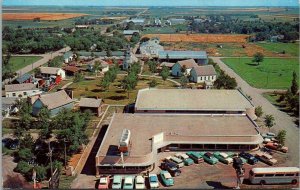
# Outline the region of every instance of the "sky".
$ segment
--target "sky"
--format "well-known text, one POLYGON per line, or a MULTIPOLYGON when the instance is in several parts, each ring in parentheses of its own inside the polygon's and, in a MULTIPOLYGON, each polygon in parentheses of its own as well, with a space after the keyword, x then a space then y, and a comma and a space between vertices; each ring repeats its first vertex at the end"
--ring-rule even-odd
POLYGON ((74 6, 299 6, 299 0, 3 0, 3 6, 16 6, 45 5, 74 6))

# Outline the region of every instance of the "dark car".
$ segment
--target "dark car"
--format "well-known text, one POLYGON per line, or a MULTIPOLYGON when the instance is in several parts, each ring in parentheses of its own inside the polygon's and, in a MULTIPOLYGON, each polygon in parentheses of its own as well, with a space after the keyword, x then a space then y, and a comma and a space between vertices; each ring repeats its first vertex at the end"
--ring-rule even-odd
POLYGON ((19 148, 19 144, 20 144, 18 139, 13 139, 15 140, 12 140, 10 144, 9 143, 8 148, 14 150, 18 148, 19 148))
POLYGON ((161 169, 163 170, 167 170, 173 177, 178 176, 181 174, 181 170, 177 168, 177 165, 175 163, 166 161, 164 162, 162 162, 161 165, 161 169))
POLYGON ((242 152, 238 155, 241 157, 245 158, 249 164, 254 165, 258 162, 258 159, 253 156, 252 154, 244 152, 242 152))
POLYGON ((3 139, 2 140, 2 146, 7 147, 5 148, 9 148, 9 146, 13 140, 9 138, 5 138, 3 139))
POLYGON ((267 153, 271 155, 273 155, 273 151, 271 149, 264 147, 262 147, 261 150, 262 151, 267 153))

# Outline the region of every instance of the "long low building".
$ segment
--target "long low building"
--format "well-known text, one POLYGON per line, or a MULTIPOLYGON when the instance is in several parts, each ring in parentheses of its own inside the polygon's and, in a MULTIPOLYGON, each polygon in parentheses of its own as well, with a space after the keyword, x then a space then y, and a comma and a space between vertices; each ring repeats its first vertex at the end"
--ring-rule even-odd
POLYGON ((174 115, 164 114, 160 115, 156 114, 114 114, 96 156, 96 174, 98 177, 100 173, 130 173, 141 172, 146 170, 152 168, 157 159, 157 154, 164 151, 195 150, 199 151, 204 150, 251 150, 256 149, 263 140, 258 130, 258 126, 246 115, 216 115, 172 114, 174 115), (129 130, 130 134, 128 142, 128 154, 122 157, 119 148, 123 129, 129 130))
POLYGON ((135 106, 135 113, 190 113, 203 114, 248 114, 254 121, 257 117, 255 115, 255 109, 251 102, 238 90, 210 90, 188 89, 150 89, 149 88, 145 89, 139 90, 136 101, 135 106))
POLYGON ((174 62, 182 60, 190 59, 194 59, 198 65, 202 64, 200 65, 207 64, 208 62, 208 57, 206 52, 204 51, 178 51, 167 50, 163 51, 158 51, 158 58, 160 62, 167 61, 167 62, 171 61, 174 62))

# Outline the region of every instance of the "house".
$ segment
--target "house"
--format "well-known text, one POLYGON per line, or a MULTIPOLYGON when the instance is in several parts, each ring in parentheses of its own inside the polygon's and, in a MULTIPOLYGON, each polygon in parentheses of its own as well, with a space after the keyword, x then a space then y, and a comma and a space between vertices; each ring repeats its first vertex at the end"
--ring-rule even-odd
POLYGON ((6 98, 8 97, 2 97, 1 102, 2 100, 2 116, 4 117, 8 117, 12 114, 10 113, 14 113, 18 112, 18 108, 16 106, 16 101, 19 99, 16 97, 12 97, 6 98))
POLYGON ((149 56, 158 57, 158 53, 159 51, 163 51, 164 50, 163 46, 162 46, 159 44, 160 42, 158 38, 154 38, 142 43, 139 48, 141 54, 147 56, 149 56))
POLYGON ((193 67, 190 72, 190 81, 197 83, 202 83, 206 81, 211 81, 212 83, 216 80, 217 76, 217 74, 213 66, 211 65, 203 65, 205 66, 201 66, 193 67))
POLYGON ((31 96, 37 94, 41 94, 42 92, 41 90, 37 88, 37 85, 30 83, 25 83, 21 84, 17 84, 5 85, 5 96, 8 97, 14 97, 25 98, 29 96, 31 96))
POLYGON ((65 77, 65 71, 63 69, 54 67, 40 67, 40 72, 42 77, 44 78, 48 78, 53 77, 63 79, 61 80, 65 79, 66 75, 65 77))
POLYGON ((64 56, 64 63, 68 63, 72 61, 73 59, 73 52, 69 51, 65 53, 64 54, 63 58, 64 56))
POLYGON ((164 67, 166 67, 171 71, 173 66, 174 66, 175 63, 167 62, 163 62, 156 68, 159 70, 160 70, 164 67))
POLYGON ((89 110, 94 114, 99 117, 101 115, 101 111, 102 99, 92 98, 81 98, 79 104, 80 111, 85 112, 87 110, 89 110))
POLYGON ((145 23, 145 19, 134 18, 132 19, 128 19, 124 22, 127 23, 132 22, 136 25, 144 25, 145 23))
POLYGON ((12 82, 16 84, 28 83, 32 83, 33 81, 33 76, 31 74, 27 73, 25 73, 25 74, 19 77, 14 81, 12 82))
POLYGON ((39 112, 42 107, 44 106, 50 111, 50 115, 53 116, 57 115, 62 109, 73 109, 73 104, 74 100, 63 90, 43 95, 40 96, 33 104, 33 115, 37 116, 39 112))
POLYGON ((75 28, 78 29, 88 29, 89 27, 89 25, 75 25, 75 28))
POLYGON ((81 69, 75 66, 67 66, 63 68, 65 71, 67 75, 71 75, 72 76, 81 71, 81 69))
POLYGON ((161 62, 165 61, 170 62, 170 61, 174 62, 182 60, 190 59, 194 59, 198 65, 204 65, 208 63, 208 57, 206 52, 204 51, 173 51, 167 50, 169 51, 159 51, 158 54, 158 60, 161 62))
POLYGON ((109 64, 105 61, 100 58, 97 58, 93 60, 88 63, 88 67, 87 70, 91 72, 95 71, 94 70, 94 65, 96 61, 99 61, 100 63, 100 68, 99 72, 100 71, 103 73, 107 72, 109 69, 109 64))
POLYGON ((139 90, 136 101, 135 106, 135 113, 147 113, 162 114, 164 113, 169 114, 173 113, 192 114, 232 114, 236 115, 243 114, 247 114, 251 119, 255 120, 256 118, 254 105, 251 102, 243 93, 238 90, 219 90, 213 89, 209 90, 191 89, 150 89, 146 88, 146 89, 139 90))
MULTIPOLYGON (((255 122, 246 115, 219 115, 207 114, 203 115, 183 114, 133 114, 115 113, 112 118, 106 131, 101 144, 98 150, 95 158, 96 176, 105 173, 120 173, 124 174, 145 172, 152 169, 160 156, 158 152, 173 151, 245 151, 258 150, 260 144, 264 141, 255 122), (131 153, 126 155, 125 154, 122 163, 120 155, 122 150, 117 148, 121 145, 131 153), (125 139, 122 130, 127 129, 127 134, 125 139)), ((206 92, 211 90, 202 90, 206 92)))
POLYGON ((155 17, 154 24, 156 26, 161 26, 162 23, 160 19, 156 18, 155 17))
POLYGON ((168 20, 170 20, 170 25, 184 24, 186 21, 185 19, 172 18, 168 20))
POLYGON ((173 65, 171 72, 173 76, 177 76, 178 77, 182 76, 183 70, 185 75, 190 75, 190 72, 193 67, 198 67, 198 65, 195 61, 194 59, 189 59, 185 60, 179 61, 173 65))
POLYGON ((138 30, 123 30, 123 35, 128 36, 132 36, 133 34, 138 33, 139 35, 140 31, 138 30))

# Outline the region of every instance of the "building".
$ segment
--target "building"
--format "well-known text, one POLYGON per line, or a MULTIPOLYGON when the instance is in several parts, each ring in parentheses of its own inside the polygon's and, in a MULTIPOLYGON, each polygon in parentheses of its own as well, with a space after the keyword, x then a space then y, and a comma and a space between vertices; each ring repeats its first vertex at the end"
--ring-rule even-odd
POLYGON ((43 95, 40 96, 33 104, 33 115, 38 115, 39 112, 42 107, 44 106, 50 111, 50 115, 53 116, 57 115, 62 109, 73 109, 73 104, 74 100, 64 90, 63 90, 43 95))
POLYGON ((157 18, 155 18, 154 23, 155 26, 161 26, 162 24, 161 20, 157 18))
POLYGON ((145 19, 134 18, 132 19, 128 19, 124 22, 127 23, 132 22, 136 25, 141 25, 142 27, 145 23, 145 19))
POLYGON ((68 63, 72 61, 73 59, 73 52, 69 51, 65 53, 64 54, 63 58, 64 56, 64 63, 68 63))
POLYGON ((33 81, 33 76, 31 74, 27 73, 25 73, 25 74, 17 78, 13 83, 18 84, 28 83, 32 83, 33 81))
POLYGON ((86 112, 84 111, 89 110, 94 114, 99 117, 101 115, 101 111, 102 99, 92 98, 81 98, 79 103, 79 107, 82 112, 86 112))
POLYGON ((66 74, 72 76, 76 74, 77 73, 81 72, 81 69, 75 66, 67 66, 62 69, 64 69, 66 74))
POLYGON ((161 62, 165 61, 170 62, 170 61, 174 62, 182 60, 190 59, 194 59, 197 63, 199 65, 207 64, 208 63, 208 59, 207 55, 205 51, 159 51, 158 54, 158 58, 161 62))
POLYGON ((65 71, 63 69, 54 67, 40 67, 40 72, 42 77, 47 79, 51 77, 53 77, 57 78, 57 77, 61 79, 65 79, 66 75, 65 77, 65 71))
POLYGON ((246 96, 242 94, 239 90, 210 90, 188 89, 150 89, 146 88, 146 89, 139 90, 136 101, 135 106, 135 113, 158 113, 162 114, 165 113, 169 114, 174 113, 199 114, 247 114, 251 119, 256 120, 255 109, 253 105, 246 96))
POLYGON ((216 115, 210 114, 206 115, 180 114, 167 115, 149 114, 122 114, 114 114, 96 156, 96 175, 107 173, 137 173, 153 169, 156 161, 158 160, 158 153, 166 151, 186 151, 193 150, 197 151, 218 150, 229 150, 233 151, 250 150, 258 149, 263 140, 258 130, 258 126, 246 115, 216 115), (125 128, 128 132, 127 138, 123 140, 123 131, 125 128), (121 156, 121 146, 129 152, 121 156))
POLYGON ((190 72, 190 81, 197 83, 204 83, 205 81, 209 81, 214 82, 217 78, 217 74, 213 66, 211 65, 203 65, 205 66, 201 66, 193 67, 190 72))
POLYGON ((198 65, 195 61, 194 59, 189 59, 185 60, 179 61, 178 62, 174 64, 171 71, 172 75, 178 77, 182 76, 183 70, 185 75, 190 75, 190 72, 193 67, 198 67, 198 65))
POLYGON ((170 25, 184 24, 186 21, 185 19, 172 18, 168 20, 170 21, 170 25))
POLYGON ((2 100, 2 116, 4 117, 8 117, 12 114, 10 113, 15 113, 19 110, 18 109, 16 106, 16 101, 19 99, 16 97, 12 97, 6 98, 8 97, 2 97, 1 102, 2 100))
POLYGON ((5 85, 5 97, 14 97, 25 98, 29 96, 31 96, 37 94, 41 94, 42 92, 41 90, 37 88, 37 85, 30 83, 24 83, 22 84, 17 84, 5 85))
POLYGON ((131 66, 133 64, 137 62, 138 62, 138 60, 136 56, 134 55, 136 54, 133 54, 130 47, 128 47, 125 54, 125 58, 123 60, 122 65, 122 69, 125 70, 129 69, 131 66))
POLYGON ((108 70, 109 72, 109 64, 105 61, 100 58, 95 58, 97 59, 94 59, 88 63, 88 71, 93 72, 94 70, 95 61, 96 63, 97 61, 100 62, 100 68, 99 72, 100 71, 103 73, 107 72, 108 70))
POLYGON ((123 30, 123 35, 127 36, 131 36, 136 33, 138 34, 141 32, 138 30, 123 30))
POLYGON ((156 68, 159 70, 160 70, 164 67, 166 67, 171 71, 173 66, 174 66, 175 63, 167 62, 163 62, 156 68))
POLYGON ((139 48, 141 54, 147 56, 159 57, 158 56, 158 52, 160 51, 164 51, 163 45, 162 47, 159 43, 160 43, 160 42, 158 38, 154 38, 142 43, 139 48))

